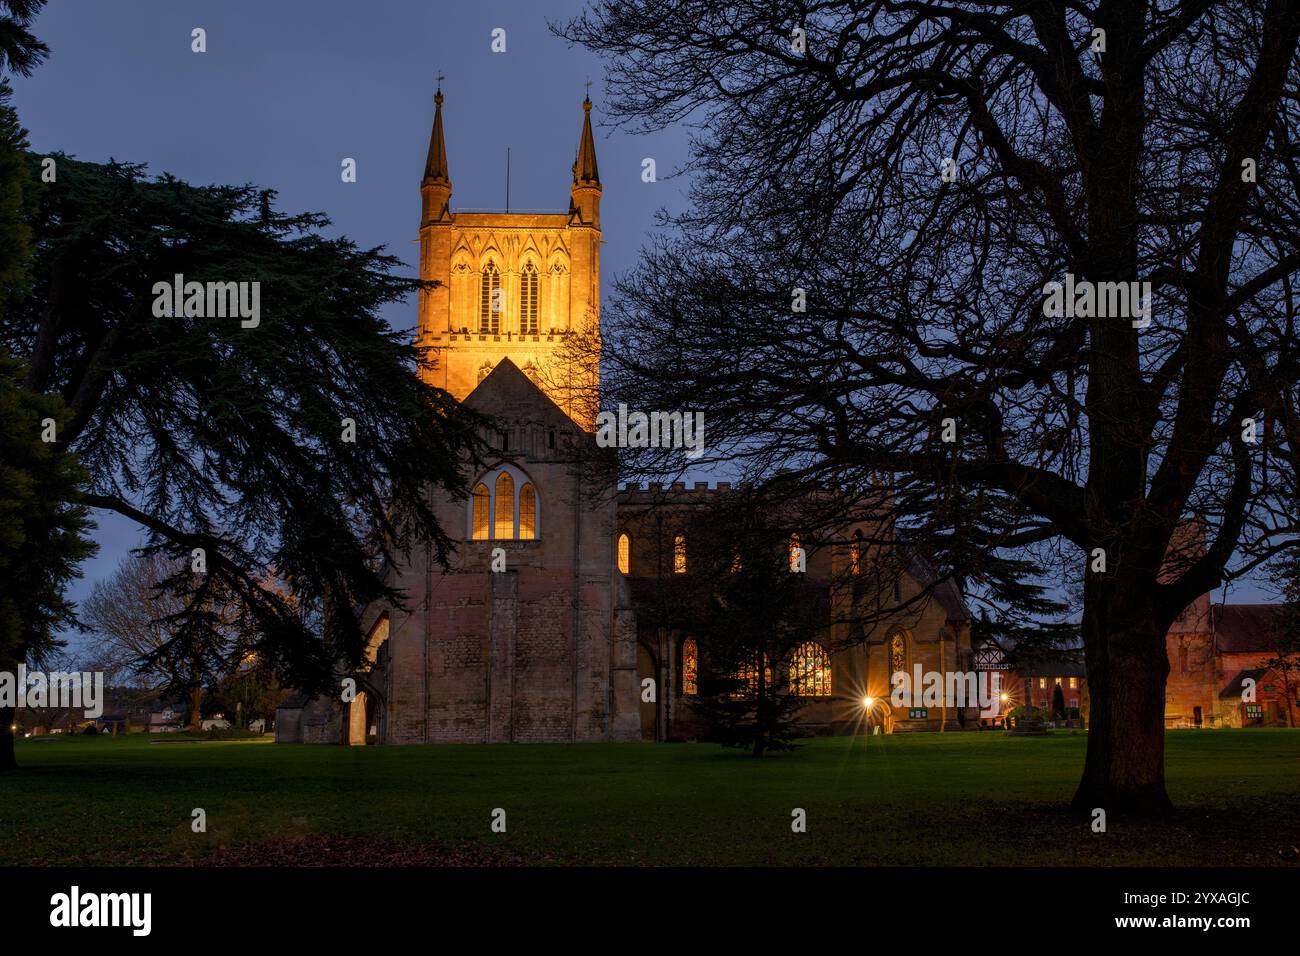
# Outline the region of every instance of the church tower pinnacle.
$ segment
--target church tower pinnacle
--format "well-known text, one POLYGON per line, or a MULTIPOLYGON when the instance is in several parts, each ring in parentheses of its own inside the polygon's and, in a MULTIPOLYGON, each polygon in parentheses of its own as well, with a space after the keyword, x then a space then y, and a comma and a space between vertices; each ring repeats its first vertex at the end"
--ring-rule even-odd
POLYGON ((448 215, 448 205, 451 194, 451 183, 449 175, 443 126, 442 111, 443 95, 439 84, 435 97, 435 114, 421 187, 423 202, 423 212, 422 223, 441 221, 448 215))
POLYGON ((570 207, 522 211, 450 209, 452 191, 442 116, 443 97, 440 86, 435 97, 435 116, 421 183, 420 276, 430 284, 420 292, 417 342, 433 360, 421 373, 427 381, 463 401, 503 359, 508 359, 581 428, 593 432, 599 369, 599 268, 601 241, 599 206, 601 190, 590 120, 591 101, 584 101, 584 122, 572 174, 570 207))
POLYGON ((599 176, 593 135, 591 129, 590 114, 592 105, 588 96, 583 102, 584 118, 577 155, 573 168, 573 184, 571 190, 571 206, 570 215, 575 221, 599 229, 599 205, 602 191, 599 176))

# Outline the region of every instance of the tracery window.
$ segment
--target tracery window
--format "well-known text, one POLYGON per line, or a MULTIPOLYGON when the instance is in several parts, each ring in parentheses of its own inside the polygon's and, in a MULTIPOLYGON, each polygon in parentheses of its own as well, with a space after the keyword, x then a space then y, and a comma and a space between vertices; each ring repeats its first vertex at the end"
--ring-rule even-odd
POLYGON ((828 697, 832 695, 832 677, 830 659, 824 647, 816 642, 805 642, 795 649, 791 664, 791 686, 796 695, 808 697, 828 697))
POLYGON ((789 568, 791 572, 796 573, 803 572, 805 565, 804 554, 799 534, 797 532, 790 535, 789 546, 789 568))
POLYGON ((675 535, 674 542, 673 567, 674 573, 681 574, 685 574, 687 569, 686 540, 684 534, 675 535))
POLYGON ((520 334, 534 335, 538 333, 538 293, 539 277, 535 266, 531 261, 525 264, 520 277, 520 334))
POLYGON ((468 519, 468 532, 470 540, 536 540, 539 532, 539 502, 537 489, 523 472, 510 465, 502 465, 478 479, 471 492, 468 519))
POLYGON ((489 260, 483 268, 480 287, 479 322, 479 332, 483 334, 500 332, 500 314, 502 310, 500 274, 494 262, 489 260))
POLYGON ((515 484, 511 474, 503 471, 498 475, 495 485, 495 518, 494 539, 505 539, 514 538, 514 498, 515 484))
POLYGON ((861 564, 862 552, 861 542, 862 536, 860 530, 855 530, 853 536, 850 546, 849 557, 849 570, 851 575, 858 576, 862 574, 862 568, 861 564))

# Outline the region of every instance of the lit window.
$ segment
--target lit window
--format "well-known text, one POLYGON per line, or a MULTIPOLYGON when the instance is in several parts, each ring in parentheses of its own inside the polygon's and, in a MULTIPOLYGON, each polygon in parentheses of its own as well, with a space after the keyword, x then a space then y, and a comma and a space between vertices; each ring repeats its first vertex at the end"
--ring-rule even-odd
POLYGON ((1070 689, 1077 689, 1078 685, 1078 679, 1072 676, 1069 680, 1069 685, 1070 689))
POLYGON ((1040 677, 1038 682, 1040 690, 1046 689, 1046 679, 1041 677, 1040 677))
POLYGON ((533 540, 536 536, 535 520, 536 512, 536 493, 532 484, 526 483, 521 487, 519 499, 519 540, 533 540))
POLYGON ((797 532, 791 535, 789 543, 789 563, 790 571, 796 573, 804 571, 805 567, 804 553, 801 544, 800 537, 797 532))
POLYGON ((674 573, 681 574, 686 573, 686 541, 684 535, 676 535, 674 541, 674 554, 673 565, 674 573))
MULTIPOLYGON (((740 688, 732 692, 731 697, 738 698, 758 696, 758 669, 756 665, 761 655, 752 662, 746 663, 735 676, 740 688)), ((771 667, 765 664, 763 668, 763 684, 769 691, 772 686, 772 672, 771 667)))
POLYGON ((733 552, 733 559, 729 569, 729 573, 740 573, 743 569, 743 565, 741 556, 738 549, 733 552))
POLYGON ((622 574, 626 575, 630 573, 630 536, 626 533, 622 533, 618 536, 617 543, 617 565, 618 569, 622 574))
POLYGON ((524 473, 510 465, 501 465, 479 479, 474 485, 470 498, 467 533, 471 540, 536 540, 540 527, 540 503, 537 490, 524 473))
POLYGON ((481 482, 474 487, 472 498, 472 540, 487 540, 490 536, 490 503, 488 487, 481 482))
POLYGON ((521 273, 520 304, 520 330, 522 334, 538 334, 538 273, 532 262, 528 262, 521 273))
POLYGON ((796 649, 792 658, 791 681, 793 692, 799 696, 812 697, 829 697, 832 693, 830 659, 824 648, 816 642, 806 642, 796 649))
POLYGON ((849 566, 850 574, 856 576, 861 575, 861 530, 855 530, 852 541, 850 545, 849 558, 849 566))
POLYGON ((480 333, 496 333, 500 332, 501 292, 500 275, 494 263, 490 261, 484 267, 481 278, 480 297, 480 316, 479 329, 480 333))
POLYGON ((900 633, 895 633, 892 637, 890 643, 890 658, 891 674, 900 672, 907 673, 907 663, 906 642, 904 636, 900 633))
POLYGON ((515 485, 513 479, 508 472, 503 472, 496 478, 495 489, 495 516, 494 539, 511 539, 515 538, 514 515, 514 493, 515 485))
POLYGON ((698 649, 695 639, 688 639, 683 643, 682 652, 682 695, 687 696, 696 696, 698 692, 698 649))

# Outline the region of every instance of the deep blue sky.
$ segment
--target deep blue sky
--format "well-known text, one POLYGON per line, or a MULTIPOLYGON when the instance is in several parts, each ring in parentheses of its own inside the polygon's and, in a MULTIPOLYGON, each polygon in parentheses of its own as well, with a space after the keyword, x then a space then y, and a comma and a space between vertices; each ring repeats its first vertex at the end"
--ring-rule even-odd
MULTIPOLYGON (((284 211, 323 211, 336 229, 365 246, 385 245, 415 272, 421 177, 432 122, 435 76, 443 72, 445 128, 455 208, 503 208, 506 149, 511 148, 511 208, 566 208, 587 80, 592 80, 593 118, 600 124, 603 86, 601 63, 582 48, 571 48, 548 31, 547 21, 563 21, 581 9, 580 0, 220 0, 52 1, 39 17, 33 30, 51 49, 50 58, 29 78, 15 78, 15 102, 36 151, 62 150, 86 161, 130 160, 194 183, 252 183, 277 190, 284 211), (342 183, 340 162, 347 156, 357 160, 358 182, 342 183), (191 52, 191 30, 206 29, 207 53, 191 52), (506 53, 491 52, 492 30, 506 30, 506 53)), ((685 131, 634 137, 596 127, 597 151, 602 182, 603 274, 607 289, 613 276, 630 268, 660 206, 681 207, 684 182, 664 177, 687 157, 685 131), (660 181, 641 182, 642 158, 655 157, 660 181)), ((133 522, 98 512, 100 551, 72 592, 79 600, 142 539, 133 522)), ((416 313, 413 302, 386 315, 395 328, 414 328, 416 313)))
MULTIPOLYGON (((556 38, 546 26, 578 13, 582 0, 173 0, 53 0, 35 23, 35 33, 51 47, 51 57, 29 78, 15 78, 15 102, 36 151, 62 150, 85 160, 131 160, 191 182, 251 183, 278 190, 281 209, 327 213, 337 230, 365 246, 385 245, 415 272, 420 180, 429 136, 436 74, 444 72, 444 118, 455 208, 504 207, 506 147, 510 147, 512 208, 565 208, 580 128, 585 82, 591 79, 595 121, 602 120, 602 68, 597 58, 556 38), (358 182, 343 184, 339 165, 345 156, 358 160, 358 182), (207 53, 191 52, 191 29, 207 30, 207 53), (492 30, 506 29, 506 53, 491 52, 492 30)), ((666 178, 687 156, 687 134, 681 129, 637 137, 598 128, 597 149, 603 187, 603 285, 631 267, 660 207, 681 208, 684 180, 666 178), (641 182, 642 158, 655 158, 660 181, 641 182)), ((135 524, 111 514, 97 513, 101 549, 71 593, 79 600, 142 539, 135 524)), ((413 328, 416 315, 413 301, 386 314, 395 328, 413 328)), ((1239 584, 1231 595, 1235 601, 1260 600, 1260 591, 1239 584)))

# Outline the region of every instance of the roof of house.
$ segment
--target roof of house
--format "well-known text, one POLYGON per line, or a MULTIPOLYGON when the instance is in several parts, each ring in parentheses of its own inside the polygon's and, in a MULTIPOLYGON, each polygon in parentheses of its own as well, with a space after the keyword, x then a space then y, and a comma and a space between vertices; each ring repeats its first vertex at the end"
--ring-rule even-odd
POLYGON ((1255 668, 1241 670, 1226 684, 1219 694, 1220 699, 1226 699, 1241 698, 1244 690, 1244 681, 1249 678, 1259 684, 1269 672, 1269 668, 1255 668))
POLYGON ((1276 647, 1276 629, 1279 625, 1283 606, 1274 604, 1219 604, 1211 607, 1211 613, 1217 648, 1220 653, 1252 653, 1273 651, 1276 647))
POLYGON ((1066 652, 1053 652, 1050 657, 1044 657, 1031 664, 1027 664, 1017 669, 1016 673, 1023 677, 1087 677, 1086 666, 1083 661, 1073 657, 1066 652))

